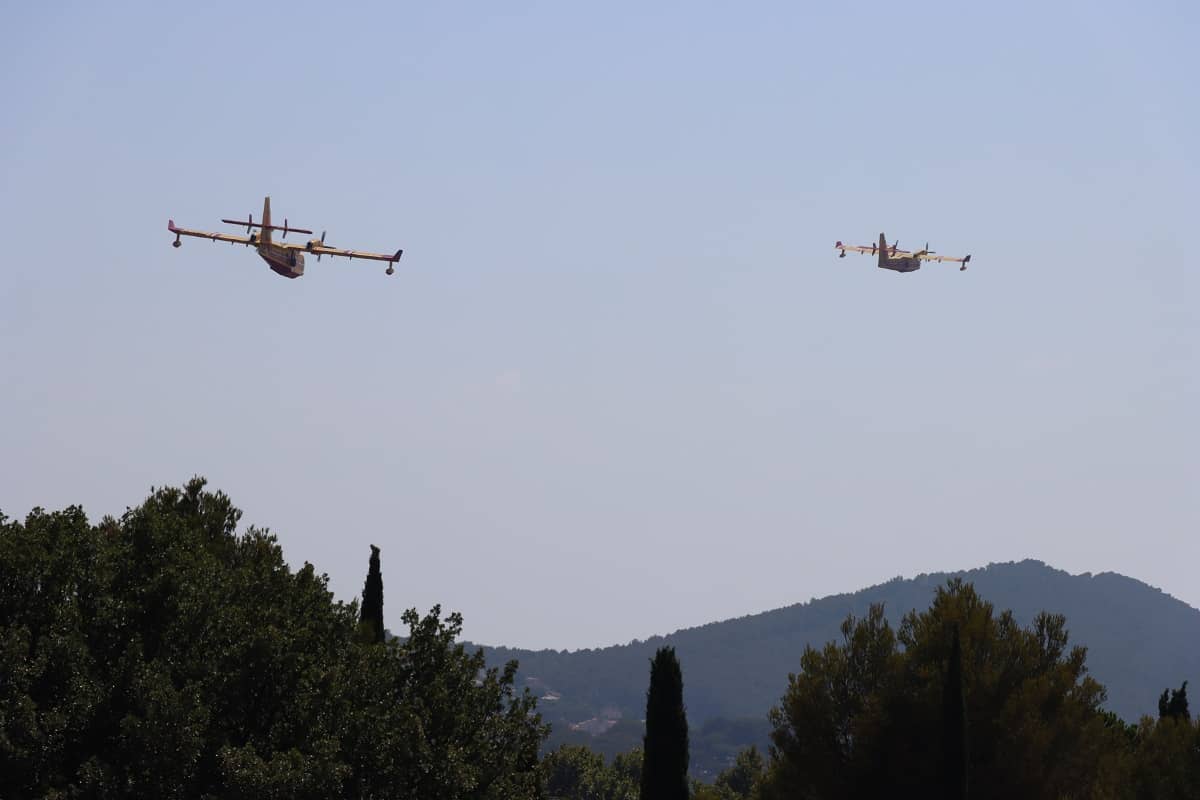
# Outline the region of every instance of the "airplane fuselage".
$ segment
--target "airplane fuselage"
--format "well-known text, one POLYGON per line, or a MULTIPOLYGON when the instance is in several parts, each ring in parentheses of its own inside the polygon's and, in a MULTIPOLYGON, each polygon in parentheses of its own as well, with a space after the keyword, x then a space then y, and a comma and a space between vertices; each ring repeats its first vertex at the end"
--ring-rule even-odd
POLYGON ((259 255, 273 271, 282 276, 294 279, 302 276, 304 272, 304 260, 302 255, 294 250, 272 244, 272 235, 270 198, 266 197, 264 203, 261 233, 257 234, 252 233, 250 237, 259 255))
POLYGON ((899 272, 912 272, 920 269, 921 263, 921 259, 914 257, 907 257, 887 258, 885 257, 880 259, 878 267, 899 272))
POLYGON ((304 274, 304 260, 303 255, 295 251, 282 248, 269 243, 258 243, 256 248, 259 255, 273 271, 282 276, 289 278, 298 278, 304 274))

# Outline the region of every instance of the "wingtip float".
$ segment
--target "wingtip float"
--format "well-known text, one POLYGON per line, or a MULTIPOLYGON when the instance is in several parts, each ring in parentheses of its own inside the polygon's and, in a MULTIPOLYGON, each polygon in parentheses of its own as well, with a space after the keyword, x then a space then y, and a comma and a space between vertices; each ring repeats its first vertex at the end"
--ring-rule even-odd
POLYGON ((401 258, 403 250, 399 249, 392 255, 330 247, 325 244, 325 232, 317 239, 311 239, 302 244, 282 242, 289 233, 312 235, 314 231, 291 226, 285 217, 283 226, 273 225, 271 221, 270 198, 265 197, 261 223, 255 223, 252 214, 244 220, 221 219, 224 223, 246 228, 247 236, 239 236, 181 228, 176 226, 172 218, 168 223, 168 230, 176 236, 172 246, 181 247, 181 236, 188 236, 255 247, 258 254, 275 273, 288 278, 298 278, 304 274, 304 254, 316 254, 318 262, 324 256, 387 262, 386 275, 394 274, 394 266, 401 258), (273 241, 273 232, 280 232, 280 242, 273 241))
POLYGON ((963 257, 946 256, 929 249, 928 242, 922 250, 910 251, 898 249, 898 240, 888 246, 885 235, 881 233, 877 244, 866 246, 846 245, 840 240, 835 243, 835 249, 839 251, 839 258, 844 258, 848 251, 878 257, 878 267, 904 273, 916 271, 920 268, 923 261, 960 263, 960 271, 965 271, 972 258, 969 254, 963 257))

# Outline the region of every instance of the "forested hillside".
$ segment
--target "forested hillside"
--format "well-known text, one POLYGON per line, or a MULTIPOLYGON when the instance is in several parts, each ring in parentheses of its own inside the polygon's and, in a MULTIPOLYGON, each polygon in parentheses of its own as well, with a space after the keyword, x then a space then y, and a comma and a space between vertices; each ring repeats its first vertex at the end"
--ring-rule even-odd
POLYGON ((954 575, 929 575, 624 646, 570 654, 490 651, 488 658, 520 656, 526 663, 487 668, 485 655, 458 641, 461 617, 408 610, 390 618, 399 635, 385 641, 382 558, 372 546, 361 606, 336 602, 311 564, 292 571, 271 533, 257 528, 236 530, 241 512, 197 478, 181 488, 161 489, 120 517, 91 522, 78 506, 51 513, 36 508, 21 521, 0 520, 0 797, 404 797, 632 800, 652 769, 697 800, 747 800, 751 798, 921 796, 947 781, 977 797, 1193 798, 1200 781, 1200 731, 1190 714, 1186 691, 1196 672, 1197 611, 1143 584, 1117 575, 1071 576, 1031 560, 954 575), (667 665, 659 680, 657 748, 641 748, 652 652, 667 665), (684 770, 712 786, 684 786, 684 770), (549 739, 539 710, 555 725, 549 739))
POLYGON ((787 687, 787 674, 798 671, 805 646, 818 647, 841 636, 838 629, 849 613, 864 617, 872 604, 883 603, 888 620, 895 625, 906 612, 928 607, 937 588, 956 575, 972 583, 997 609, 1011 609, 1020 625, 1028 625, 1041 610, 1066 615, 1071 643, 1087 646, 1089 672, 1109 690, 1105 706, 1130 722, 1155 711, 1158 696, 1165 687, 1200 678, 1200 611, 1142 582, 1113 573, 1072 575, 1029 559, 964 572, 925 574, 912 579, 897 579, 850 594, 836 595, 755 615, 715 623, 625 645, 583 651, 529 651, 499 647, 484 648, 491 664, 517 659, 520 663, 519 682, 552 699, 539 704, 545 717, 559 726, 598 717, 601 728, 605 717, 640 718, 645 702, 645 683, 650 658, 663 643, 674 646, 684 670, 684 689, 690 722, 697 727, 714 718, 763 718, 787 687))

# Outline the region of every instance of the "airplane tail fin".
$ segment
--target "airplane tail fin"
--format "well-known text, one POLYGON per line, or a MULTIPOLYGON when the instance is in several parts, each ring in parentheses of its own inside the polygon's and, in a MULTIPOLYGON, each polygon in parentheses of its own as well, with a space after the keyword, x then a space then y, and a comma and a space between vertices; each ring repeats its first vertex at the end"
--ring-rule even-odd
POLYGON ((261 226, 260 241, 265 244, 269 244, 272 238, 271 221, 270 200, 269 196, 264 198, 264 205, 261 226))
POLYGON ((888 248, 885 235, 881 232, 879 240, 878 266, 883 267, 885 266, 888 258, 888 248))

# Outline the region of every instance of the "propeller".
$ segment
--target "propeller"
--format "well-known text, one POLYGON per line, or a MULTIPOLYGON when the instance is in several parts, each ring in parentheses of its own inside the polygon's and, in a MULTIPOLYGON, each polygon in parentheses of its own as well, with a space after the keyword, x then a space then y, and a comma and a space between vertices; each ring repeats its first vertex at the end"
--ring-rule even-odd
POLYGON ((289 230, 287 217, 285 217, 283 229, 281 238, 285 239, 287 234, 289 230))
MULTIPOLYGON (((326 231, 322 231, 320 239, 320 243, 323 247, 325 243, 326 231)), ((322 254, 318 253, 317 256, 317 261, 319 262, 322 254)), ((310 245, 311 248, 311 242, 310 245)))
POLYGON ((252 219, 252 214, 248 214, 247 233, 251 232, 253 225, 252 219))

